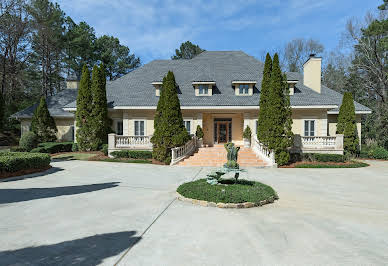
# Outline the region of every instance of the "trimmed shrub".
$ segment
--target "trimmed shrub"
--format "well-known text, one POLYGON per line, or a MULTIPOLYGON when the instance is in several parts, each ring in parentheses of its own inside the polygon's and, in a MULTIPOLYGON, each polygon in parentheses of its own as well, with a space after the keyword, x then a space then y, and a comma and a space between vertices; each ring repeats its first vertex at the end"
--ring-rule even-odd
POLYGON ((357 130, 356 117, 355 112, 355 108, 352 94, 349 92, 345 92, 339 112, 338 119, 337 130, 337 134, 344 134, 344 149, 346 153, 351 154, 357 154, 359 149, 359 140, 357 130))
POLYGON ((19 146, 14 146, 16 147, 11 147, 10 150, 10 152, 25 152, 27 151, 23 148, 19 146))
POLYGON ((200 125, 197 125, 196 132, 196 136, 198 139, 202 139, 204 136, 203 130, 202 129, 200 125))
POLYGON ((38 137, 34 132, 30 131, 22 135, 19 142, 19 147, 25 151, 30 151, 38 146, 38 137))
POLYGON ((31 123, 31 131, 32 131, 37 135, 40 142, 49 142, 56 141, 57 139, 56 135, 57 131, 57 128, 53 117, 50 115, 45 98, 41 96, 40 103, 34 113, 31 123))
POLYGON ((15 172, 30 169, 38 169, 50 166, 51 159, 49 155, 45 154, 36 153, 20 152, 5 152, 0 154, 0 173, 15 172))
POLYGON ((102 147, 101 152, 103 152, 106 157, 108 154, 108 144, 103 144, 102 147))
POLYGON ((123 158, 140 159, 152 159, 152 152, 150 151, 146 151, 128 150, 123 150, 119 151, 115 151, 110 154, 115 158, 123 158))
POLYGON ((243 134, 243 138, 245 139, 249 139, 250 141, 252 132, 249 126, 247 126, 244 131, 243 134))
POLYGON ((345 162, 346 159, 344 155, 336 154, 328 154, 310 153, 306 153, 308 154, 303 154, 303 159, 304 161, 317 162, 345 162))
POLYGON ((78 144, 79 143, 73 143, 72 146, 72 150, 71 148, 72 152, 76 152, 79 151, 78 144))
POLYGON ((372 155, 371 157, 375 159, 379 159, 388 160, 388 150, 387 150, 382 147, 377 147, 373 149, 372 149, 370 153, 372 155))
POLYGON ((72 150, 73 143, 71 142, 55 143, 57 142, 47 142, 45 143, 40 143, 37 148, 36 148, 30 151, 32 152, 41 153, 47 153, 52 154, 62 152, 71 152, 72 150))

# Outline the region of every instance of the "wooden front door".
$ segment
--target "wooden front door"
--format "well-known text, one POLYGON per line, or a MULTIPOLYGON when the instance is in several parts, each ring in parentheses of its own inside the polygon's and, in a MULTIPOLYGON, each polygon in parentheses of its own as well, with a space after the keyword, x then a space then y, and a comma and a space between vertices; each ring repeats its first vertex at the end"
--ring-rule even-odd
POLYGON ((218 126, 217 127, 217 142, 220 143, 227 143, 228 141, 229 131, 229 127, 227 122, 217 122, 218 126))

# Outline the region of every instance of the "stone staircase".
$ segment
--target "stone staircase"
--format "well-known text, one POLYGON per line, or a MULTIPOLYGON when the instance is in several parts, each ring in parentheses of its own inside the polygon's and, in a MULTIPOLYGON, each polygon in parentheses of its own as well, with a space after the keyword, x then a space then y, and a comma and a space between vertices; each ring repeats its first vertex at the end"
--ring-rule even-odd
MULTIPOLYGON (((226 162, 227 152, 223 145, 216 145, 212 147, 207 147, 199 148, 198 151, 191 156, 178 163, 177 165, 182 166, 210 166, 219 167, 223 166, 226 162)), ((255 153, 250 148, 240 147, 238 154, 238 162, 240 166, 245 167, 264 167, 269 165, 261 159, 257 157, 255 153)))

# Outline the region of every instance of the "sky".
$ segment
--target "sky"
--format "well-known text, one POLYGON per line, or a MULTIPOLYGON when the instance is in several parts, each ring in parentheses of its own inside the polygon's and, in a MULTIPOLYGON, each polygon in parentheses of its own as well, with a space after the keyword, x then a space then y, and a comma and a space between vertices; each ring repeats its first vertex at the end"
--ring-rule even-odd
POLYGON ((105 35, 112 35, 119 38, 120 42, 130 48, 131 52, 140 58, 143 65, 155 59, 169 59, 182 42, 189 40, 207 50, 241 50, 250 55, 260 58, 268 51, 281 48, 289 41, 296 38, 312 38, 321 42, 324 46, 326 52, 335 49, 338 45, 345 28, 347 20, 354 17, 361 18, 369 11, 375 11, 383 0, 234 0, 167 0, 163 1, 153 0, 59 0, 58 3, 68 16, 72 17, 75 22, 85 21, 95 29, 97 36, 105 35))

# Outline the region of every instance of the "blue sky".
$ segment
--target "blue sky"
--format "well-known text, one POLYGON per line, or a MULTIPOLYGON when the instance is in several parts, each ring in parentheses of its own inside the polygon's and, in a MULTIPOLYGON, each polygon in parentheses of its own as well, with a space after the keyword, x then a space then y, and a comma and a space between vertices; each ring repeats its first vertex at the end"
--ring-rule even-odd
POLYGON ((260 58, 264 52, 283 47, 286 42, 295 38, 313 38, 319 40, 325 47, 327 52, 336 48, 346 25, 347 20, 353 17, 363 18, 368 11, 375 11, 382 0, 260 0, 169 0, 163 1, 149 0, 60 0, 58 2, 63 10, 77 22, 84 21, 94 27, 98 36, 105 34, 114 36, 119 38, 121 42, 129 47, 131 51, 141 58, 143 64, 155 59, 169 59, 182 42, 189 40, 207 50, 242 50, 251 55, 260 58))

